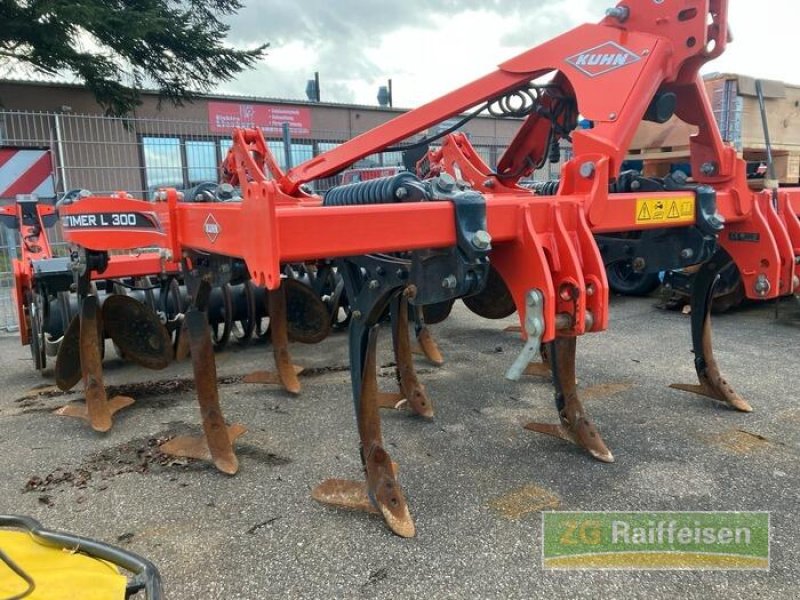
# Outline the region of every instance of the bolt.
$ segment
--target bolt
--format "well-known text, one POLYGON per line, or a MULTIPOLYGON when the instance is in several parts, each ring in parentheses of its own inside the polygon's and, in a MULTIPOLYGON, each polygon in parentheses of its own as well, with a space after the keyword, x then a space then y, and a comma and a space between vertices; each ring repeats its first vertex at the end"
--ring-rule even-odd
POLYGON ((707 162, 702 164, 700 169, 702 174, 707 176, 711 176, 716 174, 717 170, 717 165, 712 162, 707 162))
POLYGON ((458 283, 458 282, 455 276, 451 274, 444 278, 441 283, 442 287, 446 289, 455 289, 458 283))
POLYGON ((799 255, 795 257, 795 263, 796 265, 800 265, 800 255, 799 255))
POLYGON ((567 330, 573 328, 573 319, 571 315, 566 313, 558 313, 556 316, 556 330, 567 330))
POLYGON ((380 288, 380 283, 376 280, 374 279, 370 281, 368 285, 369 289, 376 290, 379 286, 380 288))
POLYGON ((670 174, 670 178, 678 185, 685 185, 688 180, 688 176, 684 171, 680 170, 676 170, 670 174))
POLYGON ((680 253, 680 257, 685 260, 691 259, 694 255, 694 251, 690 248, 683 248, 680 253))
POLYGON ((617 119, 617 113, 613 112, 609 114, 609 120, 613 121, 617 119))
POLYGON ((490 246, 492 240, 491 236, 487 231, 483 230, 479 230, 474 233, 472 237, 471 242, 474 247, 479 250, 487 250, 490 246))
POLYGON ((408 272, 401 268, 396 270, 396 277, 401 280, 404 280, 408 278, 408 272))
POLYGON ((595 171, 595 165, 592 161, 588 161, 581 164, 579 170, 581 177, 588 179, 594 175, 595 171))
POLYGON ((448 173, 442 173, 437 179, 436 184, 437 188, 442 192, 449 193, 453 191, 455 187, 456 183, 455 179, 448 173))
POLYGON ((791 292, 793 293, 798 290, 800 290, 800 277, 796 276, 794 276, 792 282, 793 286, 791 292))
POLYGON ((352 315, 353 319, 360 320, 362 317, 362 312, 359 310, 354 310, 352 313, 352 315))
POLYGON ((646 262, 644 258, 640 257, 636 257, 632 262, 632 267, 634 271, 638 272, 642 272, 647 267, 646 262))
POLYGON ((493 179, 488 179, 483 182, 484 187, 491 189, 495 187, 495 183, 493 179))
POLYGON ((559 291, 559 295, 562 300, 566 302, 571 300, 577 297, 577 288, 571 284, 567 283, 561 285, 559 291))
POLYGON ((532 291, 527 294, 526 298, 526 302, 528 306, 533 307, 538 306, 541 302, 541 296, 536 291, 532 291))
POLYGON ((395 196, 397 199, 402 200, 408 196, 408 191, 404 186, 400 186, 395 192, 395 196))
POLYGON ((761 296, 766 296, 769 292, 771 288, 770 283, 768 279, 765 275, 761 274, 758 277, 754 286, 755 293, 761 296))
POLYGON ((586 295, 589 296, 593 296, 595 293, 595 288, 593 284, 589 283, 586 287, 586 295))
POLYGON ((630 15, 630 8, 623 6, 617 6, 617 7, 606 9, 606 16, 615 19, 620 23, 624 23, 628 19, 630 15))
POLYGON ((635 181, 631 182, 631 190, 636 191, 640 189, 641 187, 641 182, 637 180, 633 180, 635 181))

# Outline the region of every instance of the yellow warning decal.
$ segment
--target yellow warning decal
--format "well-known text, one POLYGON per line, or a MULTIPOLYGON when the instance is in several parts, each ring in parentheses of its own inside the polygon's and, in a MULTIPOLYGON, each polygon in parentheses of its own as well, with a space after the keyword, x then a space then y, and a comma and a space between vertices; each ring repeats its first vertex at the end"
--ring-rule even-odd
POLYGON ((693 223, 695 219, 695 196, 690 196, 676 198, 662 199, 637 199, 635 224, 678 223, 693 223))

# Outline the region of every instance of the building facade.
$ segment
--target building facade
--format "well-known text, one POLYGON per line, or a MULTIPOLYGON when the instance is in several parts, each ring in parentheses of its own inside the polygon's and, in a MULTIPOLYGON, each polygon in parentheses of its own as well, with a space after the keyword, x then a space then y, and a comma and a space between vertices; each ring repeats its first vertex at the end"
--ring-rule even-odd
MULTIPOLYGON (((282 167, 296 165, 396 117, 404 111, 385 107, 210 95, 180 106, 160 101, 156 93, 144 93, 141 105, 127 118, 106 117, 87 90, 77 85, 32 82, 0 81, 0 147, 15 149, 41 149, 49 151, 56 193, 79 188, 101 193, 124 190, 138 197, 147 197, 157 188, 167 186, 185 188, 199 182, 217 179, 218 167, 228 148, 234 127, 259 127, 266 135, 270 149, 282 167), (285 143, 283 132, 285 125, 289 130, 290 144, 285 143)), ((492 167, 519 125, 519 121, 477 116, 462 127, 486 162, 492 167)), ((395 166, 402 163, 399 151, 368 156, 357 166, 395 166)), ((435 133, 454 123, 452 119, 428 133, 435 133)), ((332 184, 328 182, 319 182, 318 189, 332 184)))

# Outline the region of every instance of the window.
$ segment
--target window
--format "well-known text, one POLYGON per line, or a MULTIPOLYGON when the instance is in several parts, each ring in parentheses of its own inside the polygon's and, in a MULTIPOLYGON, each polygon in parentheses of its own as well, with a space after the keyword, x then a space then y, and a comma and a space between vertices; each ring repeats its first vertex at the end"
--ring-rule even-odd
POLYGON ((293 167, 313 158, 313 146, 310 144, 306 144, 292 143, 291 149, 292 165, 293 167))
POLYGON ((282 141, 268 140, 267 145, 269 150, 272 154, 276 162, 281 169, 284 170, 286 169, 286 159, 284 149, 284 145, 282 141))
POLYGON ((142 141, 145 169, 145 182, 148 192, 152 192, 161 187, 183 187, 183 182, 181 143, 179 138, 167 137, 144 137, 142 141))
MULTIPOLYGON (((174 187, 180 189, 185 189, 202 182, 218 180, 218 169, 220 160, 215 140, 183 140, 177 137, 142 137, 142 143, 145 171, 145 185, 149 194, 162 187, 174 187)), ((222 149, 224 140, 220 140, 220 148, 222 149)), ((229 146, 231 140, 227 140, 229 146)))
POLYGON ((197 184, 208 181, 217 181, 218 177, 218 162, 215 145, 213 141, 186 141, 185 144, 188 186, 190 187, 197 184))
MULTIPOLYGON (((310 144, 292 142, 290 150, 292 167, 296 166, 304 162, 313 158, 313 146, 310 144)), ((284 142, 281 140, 267 140, 268 148, 273 155, 277 164, 282 170, 286 171, 288 167, 286 157, 284 142)))
POLYGON ((317 145, 317 154, 319 154, 332 150, 341 145, 340 143, 336 142, 319 142, 317 145))

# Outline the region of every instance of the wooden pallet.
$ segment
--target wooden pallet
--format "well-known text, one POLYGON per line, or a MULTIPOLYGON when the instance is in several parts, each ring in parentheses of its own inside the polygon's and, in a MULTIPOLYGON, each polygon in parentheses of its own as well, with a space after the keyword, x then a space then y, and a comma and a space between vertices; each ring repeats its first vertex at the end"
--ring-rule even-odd
MULTIPOLYGON (((626 160, 643 162, 642 174, 649 177, 663 177, 670 173, 676 163, 689 163, 690 155, 688 147, 681 148, 667 147, 660 149, 652 149, 632 151, 626 156, 626 160)), ((800 152, 790 152, 778 150, 773 153, 773 159, 777 180, 782 185, 800 185, 800 152)), ((766 166, 767 158, 766 150, 761 149, 746 149, 740 155, 748 162, 762 162, 766 166)), ((755 179, 756 185, 763 180, 755 179)))
MULTIPOLYGON (((746 161, 766 161, 766 148, 754 78, 728 74, 715 74, 705 77, 705 84, 714 114, 724 140, 734 146, 746 161)), ((800 180, 800 87, 764 79, 762 83, 777 179, 781 185, 797 185, 800 180)), ((627 160, 644 160, 646 174, 652 176, 662 176, 668 173, 673 164, 687 161, 689 154, 689 139, 697 129, 674 117, 663 125, 646 122, 641 124, 633 141, 627 160)))

